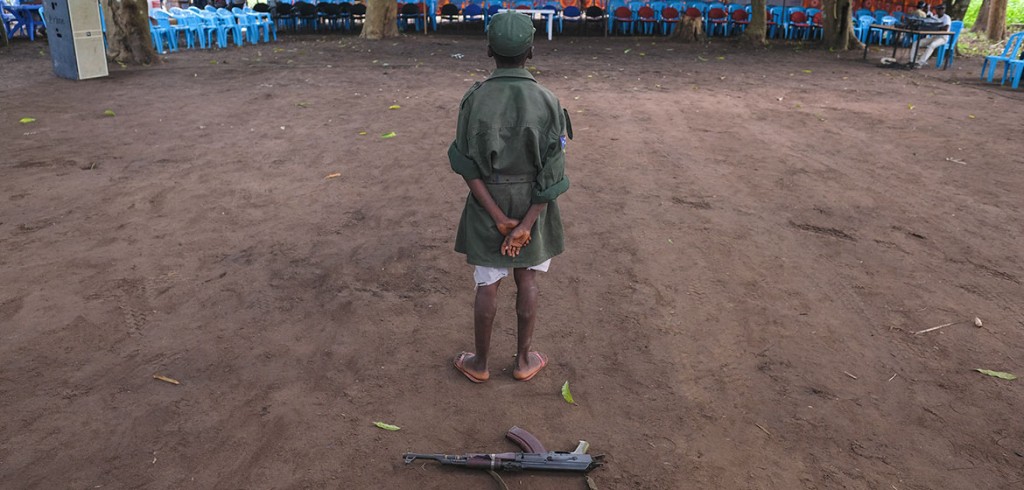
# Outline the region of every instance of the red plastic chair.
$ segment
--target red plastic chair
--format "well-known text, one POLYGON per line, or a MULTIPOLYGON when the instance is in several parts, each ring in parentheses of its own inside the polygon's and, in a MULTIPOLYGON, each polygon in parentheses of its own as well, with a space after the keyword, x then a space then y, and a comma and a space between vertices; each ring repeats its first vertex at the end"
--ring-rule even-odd
POLYGON ((658 22, 654 9, 645 5, 640 8, 637 13, 637 20, 641 27, 644 34, 653 35, 655 26, 658 22))
POLYGON ((708 35, 713 36, 717 32, 721 32, 721 36, 726 36, 727 32, 729 17, 725 10, 718 8, 713 8, 708 11, 708 35))
MULTIPOLYGON (((732 12, 731 17, 731 23, 730 30, 735 27, 739 32, 743 32, 749 24, 749 15, 744 9, 739 9, 732 12)), ((731 32, 727 33, 731 35, 731 32)))
POLYGON ((823 12, 817 12, 813 17, 810 23, 810 37, 813 39, 819 39, 823 37, 823 12))
POLYGON ((633 14, 630 8, 625 6, 619 6, 613 13, 613 32, 615 28, 618 23, 620 34, 632 34, 633 25, 634 21, 633 14))
POLYGON ((802 38, 806 40, 809 36, 810 28, 810 24, 805 13, 800 11, 790 12, 787 36, 786 37, 791 39, 795 39, 798 33, 802 34, 802 38))
POLYGON ((676 8, 671 7, 662 8, 660 23, 661 23, 661 30, 663 35, 667 35, 671 34, 675 27, 675 25, 681 22, 680 13, 676 8))

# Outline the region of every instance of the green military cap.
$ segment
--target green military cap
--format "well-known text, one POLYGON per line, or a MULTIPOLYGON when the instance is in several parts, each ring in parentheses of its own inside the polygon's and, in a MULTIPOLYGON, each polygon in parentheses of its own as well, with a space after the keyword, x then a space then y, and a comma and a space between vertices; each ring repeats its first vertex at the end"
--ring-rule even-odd
POLYGON ((526 15, 515 12, 501 12, 492 17, 488 26, 488 43, 494 53, 507 57, 514 57, 525 53, 532 44, 535 30, 531 18, 526 15))

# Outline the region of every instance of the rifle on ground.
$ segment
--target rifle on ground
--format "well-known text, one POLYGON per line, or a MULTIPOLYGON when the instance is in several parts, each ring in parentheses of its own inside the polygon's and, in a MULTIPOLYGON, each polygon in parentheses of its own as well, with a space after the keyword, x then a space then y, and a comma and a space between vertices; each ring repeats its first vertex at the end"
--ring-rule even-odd
POLYGON ((557 451, 547 451, 537 438, 525 430, 518 427, 513 427, 506 433, 506 437, 518 445, 524 451, 487 454, 483 453, 459 455, 406 453, 402 456, 407 465, 418 459, 428 459, 437 461, 444 465, 462 466, 473 469, 513 471, 528 470, 587 472, 603 464, 603 455, 592 457, 587 454, 589 443, 581 440, 576 449, 571 452, 557 451))

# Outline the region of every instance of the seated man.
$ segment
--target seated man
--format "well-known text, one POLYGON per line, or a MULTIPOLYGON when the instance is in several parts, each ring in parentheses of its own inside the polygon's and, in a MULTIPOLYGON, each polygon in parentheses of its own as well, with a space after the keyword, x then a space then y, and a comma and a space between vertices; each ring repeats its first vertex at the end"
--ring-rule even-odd
MULTIPOLYGON (((911 47, 911 59, 916 61, 916 67, 919 68, 923 67, 935 50, 940 46, 944 45, 949 41, 947 36, 940 35, 938 36, 927 36, 920 40, 911 47), (918 50, 923 47, 925 49, 923 56, 917 56, 918 50)), ((940 4, 934 7, 934 14, 929 14, 928 18, 937 20, 942 23, 940 30, 945 31, 949 31, 951 24, 951 18, 945 12, 945 5, 940 4)))
POLYGON ((928 16, 928 3, 922 0, 918 2, 915 9, 912 10, 907 14, 915 17, 924 18, 928 16))

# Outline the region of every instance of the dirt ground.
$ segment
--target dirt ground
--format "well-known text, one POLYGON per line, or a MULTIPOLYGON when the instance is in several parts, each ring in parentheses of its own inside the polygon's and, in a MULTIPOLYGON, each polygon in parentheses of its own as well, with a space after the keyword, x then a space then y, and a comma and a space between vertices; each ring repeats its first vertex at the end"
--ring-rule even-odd
MULTIPOLYGON (((455 33, 367 43, 350 35, 288 36, 276 44, 169 55, 161 66, 113 68, 108 78, 73 83, 53 76, 44 44, 21 42, 0 54, 0 488, 497 488, 486 473, 401 461, 404 451, 458 453, 512 451, 502 434, 514 424, 531 430, 551 449, 569 450, 585 438, 608 463, 589 474, 600 489, 1019 489, 1024 479, 1023 385, 974 372, 979 367, 1024 375, 1024 196, 1024 148, 1019 131, 1024 93, 978 82, 980 60, 959 58, 952 70, 899 71, 875 66, 883 52, 838 54, 787 46, 755 51, 727 44, 683 45, 662 40, 565 36, 539 42, 531 68, 572 113, 575 136, 568 149, 569 192, 560 198, 568 247, 541 279, 541 309, 535 346, 553 359, 550 366, 529 384, 510 378, 515 329, 513 284, 503 285, 493 346, 492 381, 475 386, 450 367, 453 355, 472 346, 472 269, 451 249, 466 187, 446 162, 460 97, 492 68, 481 36, 455 33), (566 380, 578 404, 569 406, 559 394, 566 380), (402 426, 398 433, 377 429, 374 420, 402 426), (153 374, 176 378, 179 387, 153 379, 153 374), (952 322, 957 323, 919 336, 913 332, 952 322)), ((506 476, 510 488, 549 489, 585 488, 582 476, 531 473, 506 476)))

